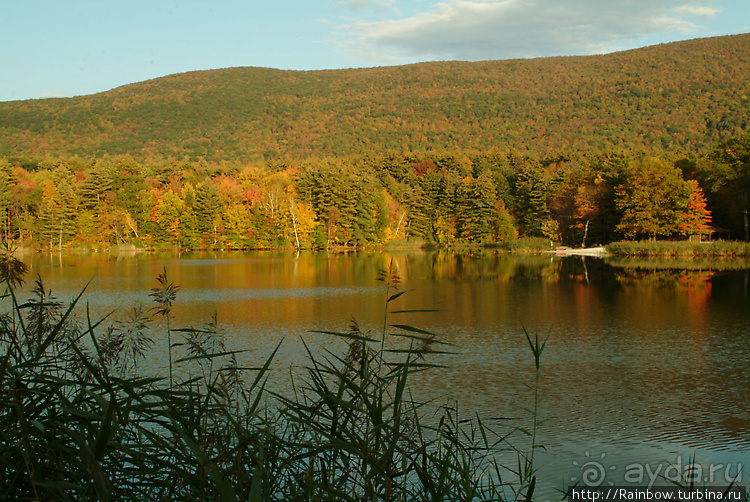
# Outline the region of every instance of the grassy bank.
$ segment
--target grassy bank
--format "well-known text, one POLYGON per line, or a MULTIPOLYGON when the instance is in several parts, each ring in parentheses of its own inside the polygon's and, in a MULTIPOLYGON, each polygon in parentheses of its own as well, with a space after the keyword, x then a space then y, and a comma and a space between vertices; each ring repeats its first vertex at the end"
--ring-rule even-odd
POLYGON ((608 244, 605 248, 609 254, 619 257, 670 257, 693 258, 719 258, 750 257, 750 243, 722 240, 709 242, 667 241, 625 241, 608 244))
POLYGON ((515 253, 534 253, 544 251, 548 251, 552 249, 551 241, 548 239, 540 237, 522 237, 518 239, 485 245, 484 247, 498 249, 508 252, 515 253))
MULTIPOLYGON (((399 278, 389 270, 382 275, 384 315, 380 333, 363 332, 354 320, 348 332, 320 333, 346 341, 346 351, 319 356, 310 351, 306 376, 294 382, 289 396, 265 391, 275 351, 255 367, 242 367, 238 352, 226 349, 214 319, 201 328, 174 328, 173 307, 181 291, 163 271, 150 293, 153 309, 134 308, 123 322, 92 319, 77 304, 81 297, 64 306, 37 279, 31 298, 22 301, 14 295, 26 272, 23 263, 4 253, 0 258, 6 312, 0 316, 0 423, 0 498, 14 500, 299 500, 401 501, 446 500, 532 500, 535 483, 533 464, 536 392, 532 383, 531 425, 524 439, 525 449, 510 443, 512 429, 460 416, 454 407, 429 407, 410 398, 409 376, 431 368, 430 355, 447 349, 435 334, 402 323, 409 311, 398 310, 399 278), (143 377, 139 369, 157 337, 168 339, 168 374, 160 378, 143 377), (506 467, 497 463, 497 452, 511 448, 519 453, 518 462, 506 467), (75 322, 73 312, 82 310, 85 321, 75 322)), ((538 375, 542 345, 528 337, 538 375)))

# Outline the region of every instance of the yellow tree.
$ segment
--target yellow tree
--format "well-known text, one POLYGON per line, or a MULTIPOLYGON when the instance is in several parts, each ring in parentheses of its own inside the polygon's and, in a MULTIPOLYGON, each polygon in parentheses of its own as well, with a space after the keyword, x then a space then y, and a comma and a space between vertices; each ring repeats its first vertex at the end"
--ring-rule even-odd
POLYGON ((175 245, 179 245, 181 237, 180 220, 181 214, 184 208, 184 203, 180 197, 170 189, 159 196, 155 198, 155 203, 151 213, 151 221, 156 223, 160 234, 156 237, 166 240, 175 245))
POLYGON ((233 204, 227 208, 223 216, 223 223, 224 231, 230 247, 237 249, 246 247, 246 240, 251 227, 250 222, 251 214, 247 207, 242 204, 233 204))
POLYGON ((311 204, 304 202, 296 201, 294 197, 295 193, 294 187, 290 185, 287 189, 288 197, 288 207, 292 229, 291 227, 292 235, 287 236, 294 239, 297 250, 301 249, 301 247, 312 247, 312 241, 311 237, 318 224, 315 212, 311 204))
POLYGON ((616 188, 616 206, 623 213, 617 228, 627 239, 639 236, 648 236, 654 239, 658 236, 671 235, 679 232, 679 224, 689 196, 689 186, 681 177, 680 171, 675 167, 660 159, 642 159, 631 166, 624 182, 616 188))

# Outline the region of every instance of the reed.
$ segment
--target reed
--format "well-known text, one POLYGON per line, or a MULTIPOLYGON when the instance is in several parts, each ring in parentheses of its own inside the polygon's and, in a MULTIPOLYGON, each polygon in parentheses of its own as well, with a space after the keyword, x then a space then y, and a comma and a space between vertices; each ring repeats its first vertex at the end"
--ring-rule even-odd
MULTIPOLYGON (((376 334, 363 331, 355 320, 347 332, 321 332, 347 343, 343 355, 331 351, 319 356, 310 351, 305 375, 294 381, 292 396, 264 390, 276 350, 259 367, 247 368, 238 365, 238 352, 225 349, 215 318, 203 328, 172 329, 171 308, 178 290, 163 271, 152 294, 158 308, 149 317, 143 307, 132 309, 124 322, 93 321, 87 312, 83 322, 74 322, 72 314, 82 296, 66 306, 53 297, 38 278, 31 300, 19 303, 14 290, 22 281, 23 267, 10 254, 0 254, 9 312, 0 316, 0 393, 0 498, 7 500, 353 500, 403 501, 442 500, 531 500, 535 481, 533 459, 535 422, 529 433, 533 440, 530 453, 520 455, 517 469, 499 464, 497 454, 509 448, 514 430, 463 417, 454 406, 435 407, 411 398, 408 381, 414 373, 434 368, 429 355, 450 350, 435 334, 399 321, 413 312, 395 307, 404 293, 392 268, 381 275, 385 288, 382 329, 376 334), (170 364, 168 378, 143 377, 138 369, 154 340, 153 317, 166 317, 170 364)), ((538 375, 542 345, 528 337, 538 375)))
POLYGON ((550 251, 553 247, 554 243, 548 239, 541 237, 522 237, 517 239, 486 245, 485 247, 501 249, 507 252, 518 253, 535 253, 543 251, 550 251))
POLYGON ((669 241, 625 241, 608 244, 606 248, 607 252, 613 256, 634 257, 672 257, 695 258, 725 258, 746 257, 750 256, 750 243, 718 240, 709 242, 669 241))

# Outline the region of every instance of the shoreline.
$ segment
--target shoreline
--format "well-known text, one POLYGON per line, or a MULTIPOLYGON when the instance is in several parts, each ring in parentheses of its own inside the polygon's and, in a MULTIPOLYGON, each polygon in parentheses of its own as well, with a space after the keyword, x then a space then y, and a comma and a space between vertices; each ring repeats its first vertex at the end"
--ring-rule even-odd
POLYGON ((599 247, 587 248, 569 248, 565 247, 557 248, 553 250, 544 252, 551 254, 554 254, 558 256, 571 256, 569 255, 588 256, 599 257, 608 256, 609 254, 603 246, 597 246, 599 247))

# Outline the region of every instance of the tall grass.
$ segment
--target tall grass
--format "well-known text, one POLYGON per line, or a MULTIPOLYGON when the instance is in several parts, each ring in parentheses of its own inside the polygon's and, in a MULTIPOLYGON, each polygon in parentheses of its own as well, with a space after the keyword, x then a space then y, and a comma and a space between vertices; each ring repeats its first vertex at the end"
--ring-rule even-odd
MULTIPOLYGON (((466 419, 450 406, 435 410, 411 397, 408 382, 414 373, 431 369, 430 355, 447 349, 435 334, 398 321, 411 312, 394 307, 404 292, 393 269, 382 274, 385 292, 382 330, 375 334, 363 331, 354 320, 348 332, 321 332, 346 342, 346 352, 316 355, 309 349, 309 366, 290 396, 264 391, 275 350, 259 367, 243 368, 238 363, 238 353, 225 349, 214 318, 203 328, 172 329, 171 309, 179 291, 163 271, 151 295, 157 305, 150 317, 142 307, 131 310, 125 321, 106 325, 106 320, 73 322, 72 314, 81 297, 64 307, 37 280, 30 300, 20 303, 15 292, 24 272, 22 264, 5 252, 0 260, 10 312, 0 316, 0 423, 0 498, 10 500, 352 500, 392 501, 453 500, 531 500, 535 482, 533 460, 535 429, 527 431, 532 438, 530 454, 521 453, 517 468, 500 465, 496 454, 511 448, 508 429, 495 429, 478 418, 466 419), (167 318, 169 373, 167 378, 142 377, 139 367, 152 345, 154 315, 167 318)), ((538 372, 542 347, 527 336, 538 372)))
POLYGON ((517 239, 487 245, 486 247, 501 249, 507 252, 518 253, 536 253, 542 251, 549 251, 552 247, 553 243, 548 239, 541 237, 522 237, 517 239))
POLYGON ((669 241, 625 241, 608 244, 606 248, 608 253, 615 256, 636 257, 678 257, 701 258, 722 258, 745 257, 750 256, 750 243, 718 240, 709 242, 669 241))

